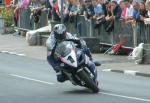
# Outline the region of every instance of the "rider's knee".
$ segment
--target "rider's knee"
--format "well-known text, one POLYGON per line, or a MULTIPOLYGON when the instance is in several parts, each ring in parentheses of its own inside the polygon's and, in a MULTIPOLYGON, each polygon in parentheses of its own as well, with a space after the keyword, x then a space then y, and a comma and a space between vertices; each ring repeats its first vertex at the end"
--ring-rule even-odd
POLYGON ((95 69, 95 65, 94 62, 90 61, 88 64, 89 68, 95 69))

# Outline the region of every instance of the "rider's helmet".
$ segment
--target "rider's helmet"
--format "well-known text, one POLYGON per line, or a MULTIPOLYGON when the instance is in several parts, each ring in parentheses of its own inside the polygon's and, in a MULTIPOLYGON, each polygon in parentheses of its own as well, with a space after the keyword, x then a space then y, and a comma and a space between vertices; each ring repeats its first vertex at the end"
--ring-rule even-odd
POLYGON ((62 40, 66 39, 66 26, 63 24, 56 24, 53 29, 55 39, 58 41, 62 41, 62 40))

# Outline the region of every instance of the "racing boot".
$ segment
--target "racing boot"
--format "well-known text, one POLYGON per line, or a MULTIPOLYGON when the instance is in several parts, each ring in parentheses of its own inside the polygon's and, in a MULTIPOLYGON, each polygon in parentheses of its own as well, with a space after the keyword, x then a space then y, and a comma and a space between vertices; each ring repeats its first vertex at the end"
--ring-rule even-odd
POLYGON ((87 49, 86 47, 85 52, 88 57, 89 57, 92 62, 94 62, 95 66, 101 66, 101 63, 97 61, 93 60, 91 53, 88 47, 87 49))
POLYGON ((69 79, 68 78, 62 71, 60 71, 56 73, 57 75, 57 81, 62 83, 63 82, 64 82, 69 79))
POLYGON ((96 65, 94 66, 101 66, 101 63, 98 61, 93 60, 92 56, 89 57, 91 61, 96 65))

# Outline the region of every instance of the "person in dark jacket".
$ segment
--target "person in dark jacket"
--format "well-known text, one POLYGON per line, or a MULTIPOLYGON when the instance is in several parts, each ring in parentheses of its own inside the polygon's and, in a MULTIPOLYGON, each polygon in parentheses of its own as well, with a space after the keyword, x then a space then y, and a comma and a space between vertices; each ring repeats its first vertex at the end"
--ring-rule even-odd
POLYGON ((88 20, 93 19, 94 14, 95 16, 94 8, 92 4, 92 1, 90 0, 86 0, 83 2, 85 2, 85 6, 84 17, 85 15, 86 19, 90 19, 88 20))

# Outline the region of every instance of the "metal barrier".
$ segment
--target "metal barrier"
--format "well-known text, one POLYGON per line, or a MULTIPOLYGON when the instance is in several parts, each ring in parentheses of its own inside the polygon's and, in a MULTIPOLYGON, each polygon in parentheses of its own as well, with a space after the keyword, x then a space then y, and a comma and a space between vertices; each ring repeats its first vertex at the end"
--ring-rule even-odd
POLYGON ((137 44, 141 43, 141 42, 149 44, 147 43, 150 43, 150 25, 145 25, 144 23, 140 22, 138 23, 137 24, 137 44))
POLYGON ((115 20, 114 27, 114 33, 113 31, 114 38, 113 39, 114 43, 119 43, 126 47, 134 47, 134 42, 133 33, 134 35, 133 31, 134 33, 133 26, 133 25, 129 23, 127 24, 123 21, 117 20, 116 22, 115 20))
POLYGON ((78 16, 77 26, 77 30, 80 37, 94 37, 99 38, 100 42, 100 43, 108 45, 113 45, 117 43, 121 43, 124 47, 131 48, 133 48, 142 42, 145 43, 150 43, 150 25, 146 25, 142 22, 139 22, 134 25, 134 24, 129 23, 125 23, 125 22, 120 20, 116 20, 114 23, 114 30, 111 32, 106 32, 104 25, 99 26, 99 28, 98 29, 94 29, 94 26, 92 22, 85 20, 83 16, 78 16))
MULTIPOLYGON (((103 24, 99 26, 100 27, 96 29, 95 30, 93 21, 89 21, 84 18, 84 16, 77 16, 77 17, 74 23, 66 23, 67 29, 67 31, 72 33, 75 34, 75 33, 80 37, 95 37, 99 39, 100 41, 100 43, 111 45, 113 45, 116 43, 121 43, 126 47, 132 48, 136 46, 140 43, 142 42, 146 43, 150 43, 150 25, 146 25, 143 23, 138 23, 134 26, 131 24, 127 24, 122 21, 119 20, 114 22, 114 30, 111 32, 106 32, 106 31, 103 24)), ((33 30, 33 21, 29 22, 30 20, 30 12, 29 7, 28 9, 22 10, 20 11, 19 26, 21 28, 33 30)), ((45 13, 43 11, 40 18, 40 23, 39 27, 41 27, 46 26, 47 22, 48 21, 43 21, 47 18, 45 13)), ((50 22, 52 26, 61 22, 50 21, 52 22, 50 22)))
POLYGON ((30 24, 33 24, 33 21, 30 21, 30 12, 29 8, 25 8, 27 9, 20 9, 19 12, 19 17, 18 24, 18 28, 22 28, 32 30, 33 28, 34 27, 30 24))
POLYGON ((42 11, 41 14, 40 18, 39 17, 40 21, 39 19, 39 23, 36 24, 36 27, 34 22, 32 17, 32 19, 30 19, 30 16, 31 12, 29 8, 25 8, 27 9, 21 9, 20 8, 19 13, 18 28, 26 30, 32 30, 46 26, 47 26, 47 22, 46 19, 47 21, 47 16, 45 12, 42 11))

